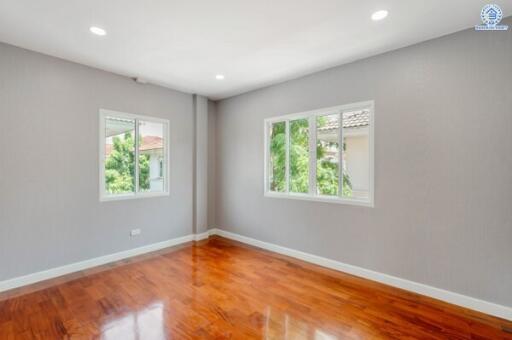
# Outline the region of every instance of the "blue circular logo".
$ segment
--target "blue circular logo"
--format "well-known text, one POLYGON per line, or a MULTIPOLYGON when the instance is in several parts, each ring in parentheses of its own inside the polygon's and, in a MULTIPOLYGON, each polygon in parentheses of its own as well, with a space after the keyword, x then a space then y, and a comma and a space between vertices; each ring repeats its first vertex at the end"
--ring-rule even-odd
POLYGON ((481 18, 483 23, 489 26, 496 26, 501 21, 503 17, 503 13, 501 9, 498 5, 494 4, 488 4, 483 7, 481 13, 481 18))

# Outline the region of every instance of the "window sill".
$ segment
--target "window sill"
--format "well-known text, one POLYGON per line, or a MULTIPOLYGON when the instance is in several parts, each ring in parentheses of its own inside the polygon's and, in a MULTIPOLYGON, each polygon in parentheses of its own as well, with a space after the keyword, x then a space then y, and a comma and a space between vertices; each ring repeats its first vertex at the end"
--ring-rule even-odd
POLYGON ((283 193, 271 192, 267 191, 264 195, 265 197, 274 198, 279 198, 299 200, 312 201, 328 203, 342 204, 360 206, 369 207, 373 208, 374 206, 373 202, 369 200, 363 200, 342 198, 338 197, 320 196, 314 196, 305 194, 291 193, 283 193))
POLYGON ((131 194, 109 195, 104 195, 100 196, 100 202, 118 201, 120 200, 141 199, 148 198, 161 197, 170 196, 169 192, 146 192, 148 193, 131 194))

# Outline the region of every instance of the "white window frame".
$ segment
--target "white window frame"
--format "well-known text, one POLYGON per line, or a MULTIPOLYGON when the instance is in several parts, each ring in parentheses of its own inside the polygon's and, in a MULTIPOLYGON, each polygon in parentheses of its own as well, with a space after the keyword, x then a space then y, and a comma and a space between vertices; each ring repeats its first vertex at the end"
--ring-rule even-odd
POLYGON ((170 155, 169 138, 170 134, 169 129, 170 127, 169 120, 144 115, 128 113, 105 109, 100 109, 99 114, 99 198, 101 202, 131 199, 146 198, 154 197, 169 196, 170 168, 170 155), (135 122, 135 163, 136 168, 135 173, 135 190, 133 193, 113 194, 108 194, 105 189, 105 144, 106 140, 105 133, 105 121, 106 117, 115 117, 127 119, 133 119, 135 122), (159 123, 163 124, 164 153, 164 191, 160 192, 139 192, 139 171, 138 167, 139 159, 139 150, 137 142, 139 135, 139 120, 150 122, 159 123))
MULTIPOLYGON (((268 118, 264 120, 264 197, 294 199, 332 203, 374 207, 374 100, 366 101, 291 114, 284 115, 268 118), (339 140, 343 140, 342 132, 343 128, 342 116, 344 112, 356 111, 357 110, 369 110, 369 194, 367 199, 350 198, 342 196, 341 185, 339 191, 339 196, 317 195, 316 182, 316 117, 333 114, 340 114, 339 140), (297 193, 289 192, 289 122, 298 119, 309 119, 309 156, 310 160, 309 165, 309 193, 297 193), (270 156, 270 129, 273 123, 286 122, 286 171, 285 175, 286 181, 285 188, 286 192, 276 192, 270 190, 269 166, 270 156)), ((342 164, 342 143, 340 143, 339 162, 340 173, 339 178, 340 184, 343 179, 342 173, 343 169, 342 164)))

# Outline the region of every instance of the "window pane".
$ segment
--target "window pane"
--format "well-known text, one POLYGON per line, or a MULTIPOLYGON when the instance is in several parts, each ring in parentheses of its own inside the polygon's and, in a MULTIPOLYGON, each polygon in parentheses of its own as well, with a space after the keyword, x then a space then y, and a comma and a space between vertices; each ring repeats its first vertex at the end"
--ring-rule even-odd
POLYGON ((273 123, 270 128, 270 154, 269 175, 270 190, 277 192, 284 192, 286 183, 285 173, 286 165, 286 122, 279 122, 277 123, 273 123))
POLYGON ((114 194, 133 193, 135 189, 135 154, 134 147, 135 143, 134 139, 135 135, 135 121, 131 119, 127 119, 112 117, 106 117, 105 122, 105 190, 107 194, 114 194))
POLYGON ((162 123, 139 120, 139 192, 164 192, 164 186, 165 162, 164 155, 164 124, 162 123))
POLYGON ((298 120, 290 121, 290 167, 289 165, 290 173, 290 186, 289 191, 299 193, 308 193, 309 189, 309 124, 308 119, 300 119, 298 120))
POLYGON ((339 167, 339 114, 331 114, 333 115, 317 116, 317 193, 323 195, 329 195, 334 196, 338 195, 339 167))
POLYGON ((343 129, 342 133, 343 139, 343 197, 351 197, 359 199, 365 199, 369 198, 369 180, 370 176, 369 171, 369 110, 361 110, 360 111, 348 112, 343 113, 343 129))

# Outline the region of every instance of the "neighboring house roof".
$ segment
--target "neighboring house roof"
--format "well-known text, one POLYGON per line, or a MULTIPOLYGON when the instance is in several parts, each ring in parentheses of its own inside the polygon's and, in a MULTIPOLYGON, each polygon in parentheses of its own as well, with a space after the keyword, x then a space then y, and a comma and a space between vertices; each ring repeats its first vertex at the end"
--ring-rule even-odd
MULTIPOLYGON (((363 111, 359 111, 347 113, 343 113, 343 128, 355 128, 364 127, 369 125, 369 111, 365 110, 363 111)), ((336 116, 328 116, 326 125, 317 129, 320 131, 327 131, 337 129, 339 128, 338 120, 336 116)))
MULTIPOLYGON (((162 149, 163 147, 163 138, 156 136, 143 136, 145 137, 142 137, 141 147, 140 145, 139 151, 148 151, 158 149, 162 149)), ((106 144, 105 147, 105 156, 107 157, 112 153, 113 145, 111 144, 106 144)))
POLYGON ((143 136, 141 145, 139 149, 141 151, 145 151, 157 149, 162 149, 163 147, 163 138, 156 136, 143 136))

